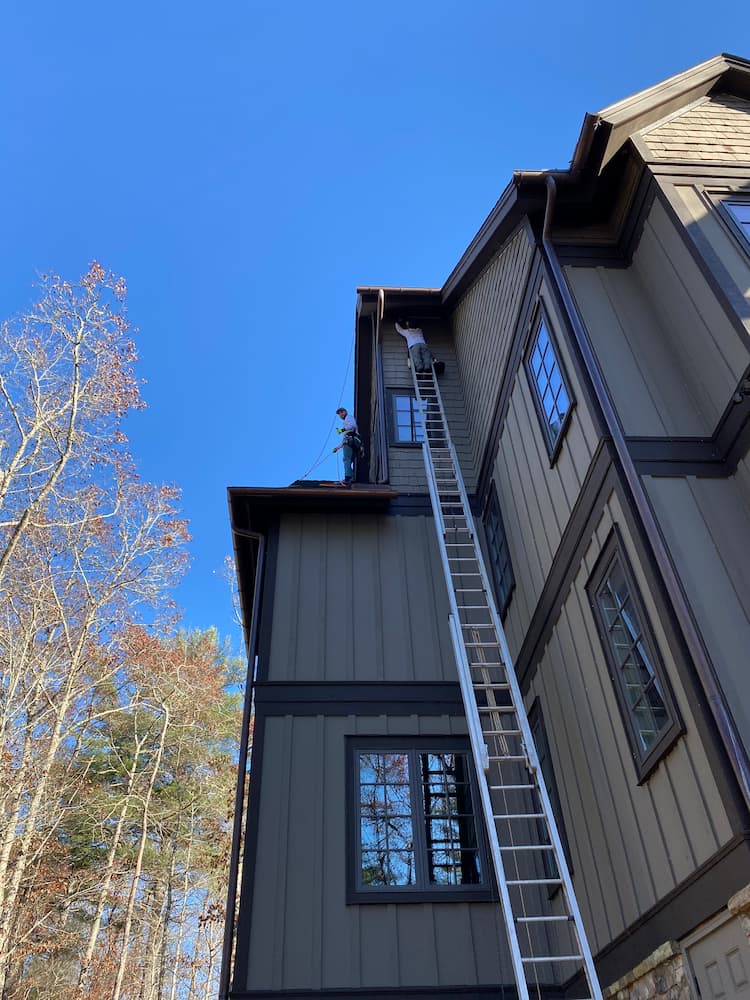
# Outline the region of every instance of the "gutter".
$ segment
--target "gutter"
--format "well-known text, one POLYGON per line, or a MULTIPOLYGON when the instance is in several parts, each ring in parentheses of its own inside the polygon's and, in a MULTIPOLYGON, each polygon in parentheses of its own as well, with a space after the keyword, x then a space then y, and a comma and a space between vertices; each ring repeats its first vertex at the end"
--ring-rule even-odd
POLYGON ((247 644, 248 667, 246 678, 246 688, 238 760, 238 775, 235 799, 232 841, 230 854, 224 936, 219 984, 219 1000, 227 1000, 234 953, 237 888, 240 860, 248 757, 250 725, 252 717, 255 680, 255 650, 258 636, 261 587, 265 554, 265 536, 260 533, 238 528, 232 525, 234 538, 240 537, 255 541, 258 545, 250 628, 247 644))
POLYGON ((699 679, 707 697, 710 708, 746 805, 750 809, 750 762, 728 705, 713 663, 706 649, 698 626, 660 529, 644 486, 629 451, 621 423, 586 329, 553 245, 550 234, 557 193, 557 179, 569 182, 574 179, 571 173, 551 172, 517 175, 518 180, 546 181, 547 195, 542 240, 545 256, 570 322, 576 343, 583 359, 634 503, 642 522, 650 546, 699 679))

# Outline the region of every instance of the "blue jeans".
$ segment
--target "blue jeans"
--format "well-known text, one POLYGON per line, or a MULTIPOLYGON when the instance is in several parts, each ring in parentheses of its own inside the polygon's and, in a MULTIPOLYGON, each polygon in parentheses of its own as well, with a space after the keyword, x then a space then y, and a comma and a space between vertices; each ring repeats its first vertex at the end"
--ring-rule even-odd
POLYGON ((426 343, 417 343, 410 347, 409 351, 414 368, 416 372, 427 372, 431 371, 432 361, 432 353, 426 343))
POLYGON ((344 444, 342 448, 344 473, 344 481, 352 481, 354 476, 353 465, 353 457, 354 453, 352 448, 345 444, 344 444))

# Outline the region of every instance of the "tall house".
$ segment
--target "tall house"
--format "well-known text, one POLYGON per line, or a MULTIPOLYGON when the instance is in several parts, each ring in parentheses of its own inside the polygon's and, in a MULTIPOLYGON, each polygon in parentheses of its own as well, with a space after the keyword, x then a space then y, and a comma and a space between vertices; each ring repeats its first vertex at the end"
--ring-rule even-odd
MULTIPOLYGON (((230 488, 229 499, 254 696, 251 774, 231 871, 239 905, 225 947, 225 994, 236 1000, 464 1000, 517 995, 488 835, 479 816, 478 770, 471 752, 449 621, 450 601, 423 454, 423 416, 403 339, 393 325, 403 316, 420 329, 445 370, 437 379, 447 420, 601 987, 606 997, 727 998, 750 995, 750 461, 750 62, 723 54, 586 118, 568 170, 516 173, 441 289, 361 287, 357 295, 354 407, 366 451, 349 490, 308 482, 281 489, 230 488)), ((579 976, 545 975, 535 997, 589 997, 579 976)))

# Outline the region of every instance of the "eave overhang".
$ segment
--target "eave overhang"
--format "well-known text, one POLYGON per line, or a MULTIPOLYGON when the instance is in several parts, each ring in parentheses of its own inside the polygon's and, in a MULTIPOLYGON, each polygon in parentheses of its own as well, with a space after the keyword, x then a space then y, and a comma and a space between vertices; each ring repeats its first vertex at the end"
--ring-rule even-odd
POLYGON ((593 215, 601 217, 606 212, 606 204, 616 197, 622 168, 630 137, 640 130, 698 99, 713 93, 724 92, 750 97, 750 61, 728 54, 721 54, 593 114, 586 114, 569 168, 555 170, 515 171, 509 184, 444 284, 442 291, 443 306, 449 308, 454 305, 492 257, 521 223, 524 217, 538 218, 543 211, 546 200, 546 177, 553 176, 558 186, 557 215, 568 220, 578 218, 588 223, 593 215))

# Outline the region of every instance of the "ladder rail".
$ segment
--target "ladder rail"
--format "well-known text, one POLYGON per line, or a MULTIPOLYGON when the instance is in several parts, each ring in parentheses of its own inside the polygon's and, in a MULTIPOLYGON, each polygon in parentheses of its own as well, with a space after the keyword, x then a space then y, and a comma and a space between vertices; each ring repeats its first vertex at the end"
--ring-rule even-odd
MULTIPOLYGON (((486 757, 487 750, 472 689, 472 684, 466 656, 453 613, 449 619, 454 651, 467 718, 467 723, 475 761, 481 761, 486 757)), ((494 819, 489 784, 480 779, 478 783, 482 808, 485 818, 485 826, 490 842, 490 851, 497 882, 505 913, 512 912, 509 887, 494 819)), ((523 959, 516 929, 513 923, 506 920, 506 930, 520 1000, 529 1000, 523 959)), ((449 602, 456 603, 449 590, 449 602)))
MULTIPOLYGON (((448 423, 434 370, 430 372, 429 389, 435 396, 424 398, 417 372, 412 367, 412 377, 419 406, 423 435, 422 450, 430 497, 436 520, 439 548, 446 580, 451 611, 450 627, 475 761, 488 761, 488 750, 481 724, 461 625, 454 576, 479 576, 497 641, 505 670, 505 676, 529 765, 541 803, 558 870, 559 880, 576 934, 582 962, 593 1000, 601 1000, 601 991, 559 832, 544 779, 507 640, 493 597, 489 578, 455 449, 449 431, 448 423), (454 474, 439 481, 451 486, 444 491, 459 497, 458 501, 448 501, 445 506, 463 507, 462 515, 447 515, 464 518, 466 527, 456 530, 467 531, 472 541, 463 544, 474 549, 468 559, 476 562, 479 574, 463 573, 452 570, 446 542, 446 529, 427 425, 428 406, 437 404, 442 426, 440 450, 447 450, 454 474)), ((515 881, 506 879, 490 796, 490 786, 487 780, 479 780, 486 829, 490 835, 491 853, 506 914, 513 914, 508 889, 515 881)), ((514 920, 505 920, 520 1000, 528 1000, 528 989, 522 957, 514 920)))

